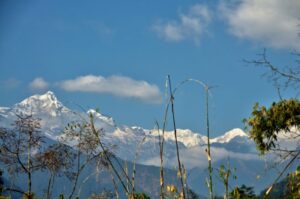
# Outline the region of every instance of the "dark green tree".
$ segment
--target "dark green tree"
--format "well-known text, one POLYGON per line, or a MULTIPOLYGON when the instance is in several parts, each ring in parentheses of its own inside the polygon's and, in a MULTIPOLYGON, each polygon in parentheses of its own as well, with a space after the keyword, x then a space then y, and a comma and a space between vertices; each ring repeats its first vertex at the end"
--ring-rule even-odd
POLYGON ((230 198, 233 199, 255 199, 257 198, 254 192, 253 187, 248 187, 245 185, 241 185, 243 186, 237 187, 230 193, 230 198))
MULTIPOLYGON (((279 134, 285 134, 287 138, 295 139, 300 137, 300 131, 299 133, 300 123, 300 101, 297 99, 290 99, 286 100, 282 100, 278 102, 275 102, 268 108, 264 106, 259 106, 258 102, 253 108, 252 114, 250 118, 245 121, 249 129, 250 137, 254 140, 259 151, 263 154, 271 150, 281 150, 277 142, 279 134)), ((293 149, 288 151, 292 156, 299 155, 299 149, 293 149)))
POLYGON ((290 199, 299 198, 300 196, 300 166, 299 165, 296 171, 289 173, 288 178, 287 176, 288 181, 287 186, 287 191, 286 198, 292 198, 290 199))
POLYGON ((300 52, 295 52, 291 54, 296 57, 294 64, 290 64, 287 66, 277 66, 268 60, 265 49, 258 59, 245 62, 256 65, 267 69, 267 72, 263 75, 267 76, 270 81, 272 81, 278 92, 280 101, 274 102, 270 107, 260 106, 258 103, 253 107, 252 116, 244 121, 249 129, 250 136, 255 142, 257 147, 261 154, 264 154, 270 151, 274 151, 281 156, 282 159, 290 159, 274 182, 272 186, 267 189, 266 194, 267 196, 272 190, 274 185, 277 183, 284 173, 300 155, 300 151, 299 147, 289 148, 280 146, 280 142, 278 142, 279 137, 283 136, 287 139, 299 140, 300 134, 299 130, 300 120, 300 103, 297 97, 289 99, 283 99, 281 94, 283 90, 292 89, 298 97, 300 84, 300 52))
POLYGON ((278 102, 274 102, 269 108, 256 104, 253 109, 252 115, 249 119, 245 120, 246 124, 250 127, 249 131, 250 135, 250 138, 254 140, 256 144, 258 150, 263 154, 270 151, 274 151, 280 155, 281 155, 282 159, 290 158, 286 165, 278 176, 274 181, 273 185, 267 190, 265 194, 268 195, 272 191, 274 183, 275 185, 285 172, 291 165, 300 155, 300 151, 299 147, 292 148, 282 147, 278 141, 279 136, 283 136, 287 139, 299 140, 300 134, 300 101, 297 99, 290 99, 286 100, 282 100, 278 102))
POLYGON ((151 198, 144 193, 135 193, 134 192, 133 197, 132 199, 149 199, 151 198))

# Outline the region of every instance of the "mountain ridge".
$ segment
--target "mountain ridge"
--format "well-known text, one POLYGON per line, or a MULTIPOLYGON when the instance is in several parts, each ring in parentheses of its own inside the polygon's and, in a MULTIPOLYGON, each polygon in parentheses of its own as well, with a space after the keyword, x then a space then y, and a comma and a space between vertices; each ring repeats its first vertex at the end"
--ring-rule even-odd
MULTIPOLYGON (((153 166, 158 169, 160 165, 159 148, 159 132, 154 129, 146 129, 136 126, 117 125, 113 118, 98 112, 97 110, 91 109, 86 112, 79 112, 65 107, 57 98, 53 92, 49 91, 44 94, 29 97, 11 107, 0 107, 0 127, 11 128, 10 124, 16 119, 16 114, 23 112, 32 114, 41 119, 42 130, 49 139, 56 141, 62 133, 65 126, 72 121, 81 123, 83 119, 88 121, 90 114, 94 116, 94 120, 96 128, 103 128, 105 133, 101 140, 107 144, 117 146, 112 152, 118 157, 124 161, 135 162, 140 165, 153 166), (136 158, 136 153, 139 149, 139 154, 136 158)), ((242 176, 239 182, 249 182, 249 184, 254 185, 257 191, 271 182, 271 178, 260 179, 259 184, 254 176, 258 176, 262 174, 266 167, 264 166, 266 161, 272 159, 272 157, 261 157, 256 150, 255 144, 243 130, 235 128, 220 136, 210 139, 211 143, 211 156, 214 167, 218 167, 220 164, 224 164, 230 159, 233 169, 235 166, 241 169, 239 172, 242 176), (252 168, 253 165, 258 165, 259 168, 252 168), (244 177, 242 173, 248 173, 244 177)), ((197 188, 199 180, 203 180, 207 167, 207 156, 205 152, 207 145, 207 136, 194 132, 189 129, 177 129, 178 143, 182 163, 188 171, 197 171, 193 176, 190 182, 192 187, 197 188)), ((164 160, 164 167, 170 169, 176 170, 177 160, 176 155, 174 131, 165 131, 164 160)), ((289 141, 286 145, 291 145, 289 141)), ((201 190, 205 189, 204 185, 201 190)))
MULTIPOLYGON (((44 94, 36 94, 29 97, 23 100, 19 103, 17 103, 11 107, 0 107, 0 114, 3 114, 8 111, 13 111, 17 113, 24 112, 30 113, 30 111, 34 111, 31 113, 35 114, 35 112, 46 112, 50 113, 50 115, 54 117, 59 116, 63 112, 71 112, 71 110, 65 106, 60 102, 52 91, 48 91, 44 94)), ((241 129, 235 128, 222 135, 214 138, 211 138, 210 142, 219 142, 220 139, 223 142, 228 142, 232 139, 237 136, 247 136, 241 129), (235 130, 242 132, 243 133, 236 133, 235 130), (226 141, 223 141, 225 137, 226 135, 226 141)), ((88 109, 87 114, 92 113, 96 117, 106 122, 112 126, 117 126, 113 118, 109 116, 103 114, 93 109, 88 109)), ((182 129, 178 128, 179 137, 183 137, 190 136, 199 139, 200 136, 203 140, 208 138, 206 136, 188 129, 182 129)), ((154 135, 158 136, 158 133, 154 130, 145 129, 139 126, 133 126, 129 127, 135 130, 139 130, 143 129, 145 131, 151 131, 154 135)), ((171 135, 173 131, 166 131, 166 139, 172 139, 171 135)), ((191 144, 186 142, 185 146, 194 146, 191 144)), ((126 126, 125 124, 121 126, 126 126)), ((183 140, 179 138, 182 141, 183 140)))
MULTIPOLYGON (((46 136, 54 140, 57 140, 62 132, 64 127, 71 122, 82 122, 82 120, 88 121, 90 113, 94 116, 94 120, 96 127, 103 129, 106 135, 101 139, 109 145, 119 146, 114 151, 117 156, 125 160, 134 161, 136 149, 140 150, 140 158, 136 161, 141 164, 159 166, 159 143, 159 135, 162 133, 157 131, 157 129, 145 129, 142 127, 135 126, 117 125, 115 121, 112 117, 105 115, 94 109, 89 109, 86 113, 72 110, 66 107, 60 102, 52 91, 49 91, 44 94, 31 96, 14 105, 10 108, 0 108, 1 112, 2 120, 11 120, 5 123, 7 124, 11 124, 15 117, 14 115, 22 112, 31 113, 36 117, 40 118, 42 129, 45 133, 46 136), (145 140, 139 149, 136 147, 146 136, 145 140)), ((201 155, 207 143, 207 136, 196 133, 189 129, 183 129, 177 128, 177 136, 179 147, 182 151, 182 153, 186 151, 191 151, 195 148, 201 148, 201 155)), ((241 144, 248 142, 248 137, 242 130, 237 128, 231 130, 220 136, 210 139, 210 142, 220 148, 224 145, 229 143, 237 137, 242 142, 241 144)), ((166 158, 166 167, 172 168, 174 164, 174 160, 175 152, 174 147, 175 139, 173 131, 165 131, 165 150, 164 154, 166 158)), ((188 161, 186 165, 190 165, 188 161)))

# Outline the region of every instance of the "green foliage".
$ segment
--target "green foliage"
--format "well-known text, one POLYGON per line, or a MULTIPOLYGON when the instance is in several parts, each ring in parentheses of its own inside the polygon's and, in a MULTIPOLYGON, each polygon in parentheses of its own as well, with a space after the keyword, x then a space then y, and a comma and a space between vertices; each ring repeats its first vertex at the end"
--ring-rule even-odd
POLYGON ((253 108, 252 115, 249 119, 244 120, 246 124, 250 129, 250 136, 255 142, 259 151, 263 154, 271 149, 276 148, 275 144, 277 140, 278 132, 290 132, 291 128, 294 127, 299 128, 300 122, 300 101, 297 99, 290 99, 286 100, 282 100, 278 102, 274 102, 269 109, 264 106, 260 107, 257 102, 253 108))
POLYGON ((230 198, 235 199, 255 199, 257 198, 254 192, 253 187, 248 187, 245 185, 241 185, 243 186, 237 187, 230 193, 230 198))
POLYGON ((299 198, 300 196, 300 168, 299 165, 296 171, 289 174, 288 177, 288 182, 287 187, 289 198, 299 198))
POLYGON ((232 170, 230 167, 229 161, 228 159, 227 167, 226 167, 223 165, 222 164, 218 170, 219 174, 219 176, 221 179, 225 188, 225 190, 224 199, 229 199, 229 181, 230 177, 234 179, 235 181, 237 178, 237 176, 235 175, 233 175, 233 170, 235 172, 236 170, 236 168, 235 168, 232 170))
POLYGON ((133 199, 149 199, 151 198, 144 193, 134 193, 133 195, 133 199))
POLYGON ((229 198, 228 196, 228 192, 229 178, 231 174, 231 172, 230 168, 227 168, 223 165, 221 165, 219 169, 219 175, 222 180, 225 187, 225 197, 223 198, 227 199, 229 198))

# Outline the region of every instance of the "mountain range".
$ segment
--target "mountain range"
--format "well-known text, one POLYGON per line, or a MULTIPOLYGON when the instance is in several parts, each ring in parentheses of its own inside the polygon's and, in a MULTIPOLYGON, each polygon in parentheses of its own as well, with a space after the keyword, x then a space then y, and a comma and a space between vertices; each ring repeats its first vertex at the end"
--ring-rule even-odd
MULTIPOLYGON (((72 110, 66 107, 58 100, 53 92, 49 91, 41 95, 34 95, 18 103, 11 107, 0 107, 0 127, 10 128, 18 113, 27 113, 41 119, 41 129, 49 140, 56 142, 62 135, 63 130, 66 125, 72 121, 79 122, 88 118, 89 113, 94 116, 96 127, 103 129, 104 135, 102 139, 105 144, 109 145, 116 146, 113 151, 117 157, 124 161, 131 162, 136 161, 140 167, 147 168, 148 165, 157 180, 159 176, 159 132, 155 129, 145 129, 142 127, 134 126, 118 125, 113 118, 103 114, 96 110, 92 109, 85 111, 72 110), (136 159, 136 151, 140 152, 136 159)), ((221 136, 209 139, 212 147, 211 154, 214 170, 214 183, 217 193, 222 194, 223 188, 217 173, 220 165, 226 165, 230 164, 231 169, 236 168, 234 175, 238 176, 236 181, 232 179, 232 186, 244 184, 254 187, 257 192, 267 187, 278 173, 277 169, 270 169, 276 160, 276 156, 270 155, 264 156, 260 156, 256 150, 255 144, 243 130, 235 128, 221 136)), ((205 183, 207 175, 207 156, 205 150, 207 146, 207 137, 187 129, 177 129, 177 132, 180 154, 183 163, 188 172, 188 183, 193 190, 199 194, 204 195, 208 195, 207 189, 205 183)), ((177 161, 176 156, 174 131, 165 131, 164 161, 164 167, 172 171, 173 169, 176 176, 176 169, 177 161)), ((295 146, 297 142, 283 138, 279 140, 287 146, 295 146)), ((146 187, 141 187, 141 190, 147 190, 146 187)))

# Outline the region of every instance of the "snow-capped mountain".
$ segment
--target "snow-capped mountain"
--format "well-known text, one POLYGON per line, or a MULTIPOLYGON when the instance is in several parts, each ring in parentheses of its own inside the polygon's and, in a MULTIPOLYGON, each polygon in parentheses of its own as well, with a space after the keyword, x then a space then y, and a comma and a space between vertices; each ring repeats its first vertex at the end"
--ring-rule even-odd
MULTIPOLYGON (((56 140, 62 134, 64 126, 73 121, 77 121, 88 120, 88 115, 91 114, 95 117, 95 125, 99 128, 104 129, 105 134, 102 139, 108 144, 113 145, 118 147, 114 151, 120 158, 131 161, 135 160, 135 153, 139 149, 139 156, 137 162, 142 164, 158 166, 159 152, 159 134, 162 134, 156 130, 151 130, 140 127, 129 127, 125 125, 118 126, 112 117, 106 116, 92 109, 89 110, 85 113, 71 110, 63 105, 56 97, 53 92, 49 91, 42 95, 34 95, 26 99, 10 108, 4 107, 0 108, 0 114, 1 118, 0 123, 2 126, 7 127, 16 119, 16 115, 21 113, 32 114, 36 117, 41 119, 42 129, 49 138, 56 140)), ((195 150, 205 158, 204 152, 207 142, 207 137, 198 133, 193 132, 188 129, 177 129, 177 135, 181 154, 187 153, 186 157, 190 157, 195 150)), ((227 150, 225 145, 238 138, 240 139, 239 146, 249 141, 247 135, 240 129, 234 129, 219 137, 213 138, 209 141, 217 147, 211 151, 219 153, 221 148, 223 154, 230 156, 230 150, 227 150)), ((175 159, 175 139, 173 131, 165 131, 165 146, 164 151, 166 167, 173 167, 175 159)), ((192 165, 188 167, 198 166, 195 164, 190 164, 191 161, 196 162, 192 156, 191 159, 187 158, 183 160, 186 165, 192 165)), ((200 157, 197 161, 202 161, 200 157)))
POLYGON ((236 129, 233 129, 227 132, 223 135, 215 138, 213 138, 209 141, 212 143, 227 143, 231 141, 233 139, 237 137, 248 137, 248 136, 245 132, 238 128, 234 128, 236 129))
POLYGON ((14 111, 19 112, 36 114, 45 113, 50 115, 53 117, 59 116, 63 114, 63 113, 67 113, 71 111, 70 110, 64 106, 61 102, 59 102, 53 92, 49 91, 48 92, 42 95, 34 95, 28 98, 17 104, 13 107, 14 111))
MULTIPOLYGON (((136 161, 141 164, 159 166, 159 134, 163 133, 153 129, 145 129, 137 126, 131 127, 124 125, 117 125, 113 118, 105 115, 95 110, 91 109, 86 112, 82 112, 70 109, 64 106, 56 97, 53 92, 49 91, 41 95, 34 95, 11 107, 4 107, 0 108, 0 126, 9 128, 16 118, 16 114, 27 113, 31 113, 36 117, 41 119, 42 130, 49 139, 56 140, 62 135, 64 127, 71 122, 79 122, 88 121, 91 113, 94 117, 95 127, 104 129, 104 135, 102 139, 106 144, 115 146, 112 151, 119 157, 125 160, 135 161, 136 151, 140 151, 136 161)), ((233 129, 218 137, 210 139, 212 146, 212 158, 214 163, 227 158, 236 158, 242 160, 257 160, 261 158, 257 155, 254 143, 248 138, 247 134, 240 129, 233 129)), ((188 129, 177 129, 177 134, 179 147, 183 162, 188 169, 199 167, 205 168, 207 163, 207 159, 205 151, 207 143, 207 137, 198 133, 192 131, 188 129)), ((173 131, 165 131, 164 159, 165 167, 172 168, 176 165, 176 161, 175 139, 173 131)))
MULTIPOLYGON (((88 121, 90 115, 94 115, 95 127, 104 129, 104 134, 102 138, 104 144, 118 146, 112 150, 121 159, 148 166, 159 166, 160 162, 159 151, 159 136, 163 132, 152 129, 146 129, 135 126, 131 127, 124 125, 118 125, 113 118, 105 115, 95 110, 91 109, 86 112, 82 112, 70 109, 64 106, 56 97, 53 92, 49 91, 42 95, 34 95, 11 107, 0 107, 0 127, 10 128, 16 118, 16 114, 27 113, 41 119, 42 130, 48 138, 54 142, 61 136, 63 136, 63 130, 66 125, 71 122, 79 122, 88 121), (136 160, 136 154, 137 150, 139 155, 136 160)), ((265 172, 266 159, 258 155, 254 143, 249 138, 247 134, 240 129, 235 128, 218 137, 210 138, 211 148, 211 156, 214 167, 217 167, 230 159, 233 167, 237 166, 242 176, 247 175, 239 179, 242 183, 246 182, 250 183, 249 178, 255 176, 261 176, 265 172)), ((182 164, 193 174, 190 178, 191 187, 197 190, 199 185, 198 181, 204 179, 207 166, 207 155, 205 151, 207 144, 207 137, 187 129, 177 129, 177 134, 182 164)), ((171 169, 176 168, 177 162, 174 131, 165 131, 164 158, 164 167, 171 169)), ((267 185, 272 179, 265 178, 259 182, 254 177, 251 181, 252 185, 258 190, 267 185)), ((292 146, 289 140, 285 145, 292 146)), ((204 184, 201 190, 206 189, 204 184)), ((158 172, 158 167, 152 167, 157 169, 158 172)))

